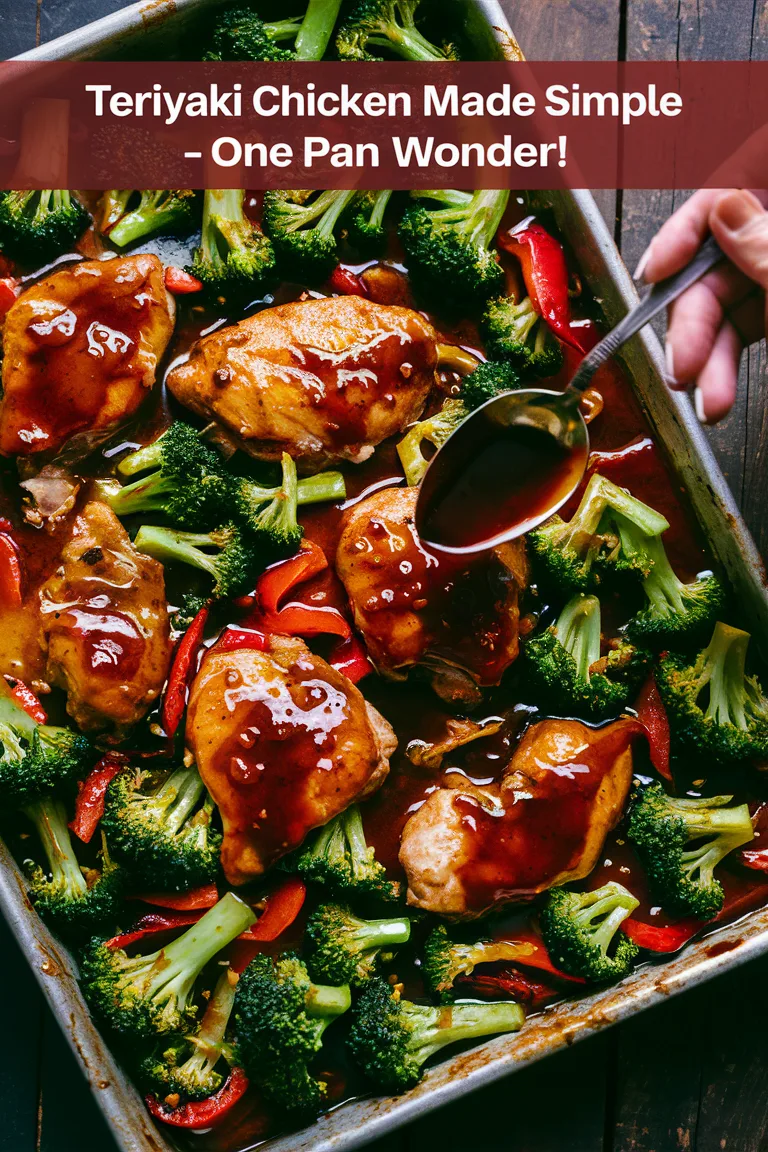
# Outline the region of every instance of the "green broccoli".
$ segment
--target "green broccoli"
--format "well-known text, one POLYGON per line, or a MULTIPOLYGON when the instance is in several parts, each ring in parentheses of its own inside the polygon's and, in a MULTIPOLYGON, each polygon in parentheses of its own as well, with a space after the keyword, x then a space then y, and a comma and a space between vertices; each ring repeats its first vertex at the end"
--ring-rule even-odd
POLYGON ((161 436, 150 445, 132 453, 119 462, 118 472, 128 476, 147 473, 116 491, 105 490, 104 499, 120 517, 146 512, 157 512, 166 515, 172 522, 189 530, 205 530, 220 523, 231 513, 234 485, 218 453, 204 442, 196 430, 182 421, 175 421, 161 436))
POLYGON ((704 762, 725 765, 752 760, 764 761, 768 755, 768 701, 757 678, 746 674, 745 667, 750 634, 717 621, 709 645, 691 662, 689 657, 673 654, 663 655, 656 673, 658 687, 668 713, 675 751, 704 757, 704 762))
POLYGON ((48 261, 71 249, 88 226, 90 216, 71 190, 46 190, 0 192, 0 246, 10 256, 26 263, 40 263, 48 261))
POLYGON ((701 639, 713 626, 726 601, 726 593, 722 582, 711 572, 702 573, 693 582, 685 583, 678 578, 671 565, 660 536, 639 540, 638 546, 652 561, 652 567, 641 583, 648 604, 630 620, 626 628, 627 634, 634 643, 655 647, 678 647, 701 639))
POLYGON ((321 1050, 325 1029, 351 1006, 349 985, 337 987, 317 985, 311 981, 305 965, 297 956, 287 954, 274 958, 260 953, 253 959, 240 977, 235 995, 235 1019, 237 1048, 245 1071, 270 1103, 285 1111, 306 1114, 320 1110, 327 1096, 327 1082, 312 1075, 309 1065, 321 1050))
POLYGON ((566 972, 595 983, 613 983, 624 978, 629 972, 639 952, 638 946, 619 928, 640 902, 623 886, 615 882, 609 882, 594 891, 576 892, 561 887, 550 890, 539 915, 544 942, 554 963, 566 972))
POLYGON ((347 229, 347 237, 352 246, 364 256, 376 256, 384 251, 387 241, 387 233, 384 221, 386 210, 393 194, 392 191, 361 191, 356 194, 345 211, 344 219, 347 229))
POLYGON ((254 574, 262 570, 257 547, 249 535, 233 522, 206 533, 193 533, 146 525, 141 527, 134 540, 135 547, 165 564, 183 563, 206 572, 213 578, 213 594, 217 597, 237 596, 249 590, 254 581, 254 574))
POLYGON ((105 846, 102 869, 81 867, 76 856, 67 822, 66 808, 60 799, 47 795, 25 806, 24 812, 34 825, 48 862, 48 870, 33 861, 26 862, 30 881, 30 895, 38 912, 64 936, 77 939, 114 927, 123 905, 123 873, 110 859, 105 846))
POLYGON ((185 1100, 204 1100, 218 1092, 226 1080, 226 1066, 236 1063, 233 1047, 226 1040, 227 1029, 234 1004, 237 976, 230 968, 222 972, 204 1011, 199 1030, 194 1034, 172 1043, 142 1059, 139 1068, 139 1077, 145 1090, 154 1093, 161 1099, 178 1096, 185 1100))
POLYGON ((109 189, 103 193, 99 203, 100 217, 98 224, 99 231, 103 234, 107 234, 110 228, 120 220, 126 212, 128 205, 136 190, 130 189, 109 189))
POLYGON ((341 0, 309 0, 304 17, 273 22, 263 22, 253 9, 236 7, 226 10, 217 20, 213 30, 213 49, 203 57, 208 60, 232 60, 278 61, 285 60, 314 61, 321 60, 330 41, 341 5, 341 0), (277 47, 278 42, 294 41, 294 50, 277 47))
MULTIPOLYGON (((238 478, 235 482, 236 514, 251 530, 265 532, 273 515, 288 502, 289 510, 291 501, 290 494, 293 484, 291 465, 284 458, 283 483, 277 487, 268 487, 248 478, 238 478)), ((300 479, 296 485, 296 504, 301 506, 328 501, 333 502, 343 501, 346 497, 346 486, 343 474, 336 471, 329 471, 300 479)))
POLYGON ((346 905, 326 904, 317 908, 310 917, 306 928, 307 962, 314 976, 331 984, 349 983, 358 987, 363 985, 374 973, 379 962, 391 954, 392 947, 408 942, 410 935, 410 920, 406 917, 372 920, 360 919, 346 905))
POLYGON ((519 387, 519 379, 512 365, 498 361, 489 361, 479 365, 476 369, 463 378, 459 395, 455 398, 449 397, 435 414, 416 423, 408 431, 396 448, 409 486, 415 486, 422 480, 430 461, 424 454, 424 445, 430 445, 437 451, 471 412, 491 398, 519 387))
POLYGON ((255 922, 256 916, 250 907, 229 891, 194 924, 171 943, 151 954, 129 957, 124 950, 94 938, 83 952, 80 968, 83 993, 95 1015, 113 1032, 128 1039, 144 1039, 186 1031, 196 1019, 198 1008, 193 998, 193 990, 198 977, 208 962, 255 922))
POLYGON ((335 43, 340 59, 358 61, 382 60, 373 50, 383 49, 405 60, 423 62, 453 60, 458 59, 455 48, 447 43, 442 49, 433 44, 418 30, 415 20, 420 0, 359 0, 340 29, 335 43))
POLYGON ((298 483, 296 464, 289 454, 284 452, 282 456, 282 484, 268 501, 258 499, 264 490, 260 490, 246 481, 239 486, 239 514, 249 527, 260 550, 265 564, 294 554, 300 548, 303 530, 297 521, 298 483))
POLYGON ((425 942, 423 952, 422 971, 430 990, 444 1002, 453 1000, 455 993, 454 985, 458 977, 471 975, 477 965, 507 961, 524 961, 535 949, 531 942, 506 939, 465 939, 467 931, 450 931, 441 924, 432 929, 425 942))
POLYGON ((680 799, 667 795, 659 784, 652 784, 642 790, 633 803, 628 828, 629 839, 636 845, 646 870, 652 895, 669 914, 707 919, 714 917, 723 908, 724 894, 722 886, 713 874, 717 866, 730 852, 752 840, 754 834, 748 806, 744 804, 730 807, 733 796, 680 799))
POLYGON ((107 790, 102 825, 111 853, 126 869, 136 883, 173 891, 181 891, 214 881, 218 875, 221 835, 211 825, 214 806, 195 767, 182 767, 170 773, 159 786, 147 787, 146 775, 131 769, 124 769, 111 781, 107 790))
POLYGON ((324 825, 305 845, 287 858, 283 866, 299 873, 304 880, 326 886, 334 893, 371 895, 386 901, 397 901, 402 891, 399 882, 387 880, 384 868, 375 858, 374 849, 367 845, 359 806, 353 805, 324 825))
POLYGON ((110 241, 121 248, 139 239, 156 234, 184 235, 192 231, 195 221, 195 193, 188 189, 154 190, 140 191, 136 206, 127 211, 131 196, 126 205, 126 211, 110 227, 108 235, 110 241))
POLYGON ((643 578, 649 573, 653 562, 647 552, 638 552, 632 548, 628 553, 623 550, 622 531, 630 524, 648 537, 662 534, 669 526, 668 521, 656 511, 596 472, 591 476, 578 507, 570 521, 565 522, 557 514, 527 536, 538 578, 560 595, 569 596, 578 591, 591 591, 608 576, 629 572, 643 578))
POLYGON ((404 248, 411 277, 418 290, 447 309, 472 307, 485 301, 502 290, 504 282, 503 269, 491 247, 511 194, 505 190, 480 191, 474 193, 467 203, 430 208, 420 205, 409 208, 400 221, 399 235, 404 248))
POLYGON ((66 784, 73 783, 87 773, 93 758, 93 751, 88 739, 65 728, 37 723, 14 701, 4 680, 0 680, 0 796, 5 804, 10 807, 25 804, 66 784))
POLYGON ((601 657, 601 606, 596 596, 577 593, 566 605, 553 625, 528 639, 525 646, 526 669, 530 676, 533 690, 539 692, 547 706, 563 714, 594 720, 616 716, 625 706, 647 671, 648 657, 626 641, 615 641, 606 655, 601 657))
POLYGON ((525 1020, 524 1010, 516 1002, 466 1003, 435 1007, 419 1005, 401 998, 382 978, 373 978, 364 989, 356 1007, 348 1042, 352 1056, 369 1078, 386 1091, 398 1093, 413 1086, 422 1078, 424 1062, 447 1044, 520 1030, 525 1020))
POLYGON ((232 189, 207 189, 204 194, 201 245, 194 252, 192 264, 187 270, 201 281, 209 294, 219 298, 241 298, 247 294, 254 298, 264 291, 273 279, 275 271, 275 253, 270 241, 246 215, 244 209, 244 191, 232 189))
POLYGON ((273 245, 280 266, 286 274, 311 283, 323 281, 333 270, 339 261, 336 229, 345 210, 355 195, 354 191, 275 191, 264 193, 263 226, 273 245))
POLYGON ((538 377, 551 377, 559 371, 563 363, 563 354, 561 346, 545 321, 535 309, 529 297, 517 302, 509 297, 500 297, 489 302, 484 315, 481 328, 489 356, 510 361, 520 372, 538 377))

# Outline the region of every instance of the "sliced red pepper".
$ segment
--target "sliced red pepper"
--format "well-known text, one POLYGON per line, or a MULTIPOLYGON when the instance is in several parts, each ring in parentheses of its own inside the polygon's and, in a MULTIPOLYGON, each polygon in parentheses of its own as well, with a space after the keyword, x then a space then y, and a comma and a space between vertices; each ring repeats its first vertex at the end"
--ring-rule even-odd
POLYGON ((168 931, 188 927, 202 918, 203 911, 186 912, 148 913, 139 919, 133 929, 129 932, 118 935, 106 941, 106 947, 112 949, 123 949, 149 936, 168 931))
POLYGON ((221 1089, 211 1097, 201 1101, 189 1101, 170 1110, 153 1095, 146 1095, 145 1100, 148 1109, 154 1118, 171 1126, 193 1130, 211 1127, 217 1124, 243 1096, 249 1087, 249 1082, 242 1068, 236 1066, 231 1069, 229 1077, 221 1089))
POLYGON ((181 639, 175 653, 163 701, 162 712, 163 727, 168 736, 175 735, 182 718, 186 705, 188 684, 194 671, 194 662, 202 642, 210 608, 204 606, 197 614, 181 639))
POLYGON ((304 540, 298 553, 294 556, 271 566, 260 576, 256 586, 256 600, 265 613, 276 613, 283 598, 296 587, 328 568, 328 562, 322 549, 316 544, 308 540, 304 540))
POLYGON ((110 752, 105 755, 96 765, 85 780, 79 783, 74 817, 68 827, 84 843, 90 843, 104 813, 104 801, 107 788, 112 779, 124 768, 128 758, 120 753, 110 752))
POLYGON ((640 947, 645 950, 657 953, 667 953, 676 952, 705 926, 705 921, 686 919, 671 925, 663 926, 652 925, 629 918, 622 921, 621 930, 640 947))
POLYGON ((277 613, 265 615, 259 619, 268 632, 290 635, 310 636, 327 634, 347 638, 351 635, 351 628, 348 622, 337 609, 328 606, 316 607, 297 602, 290 602, 277 613))
POLYGON ((5 679, 11 687, 11 694, 16 703, 34 720, 38 723, 43 724, 47 722, 47 714, 41 702, 33 690, 21 680, 5 675, 5 679))
POLYGON ((296 555, 267 569, 257 581, 254 599, 258 609, 251 619, 244 622, 271 632, 307 636, 329 634, 347 638, 351 633, 350 625, 338 610, 330 606, 316 607, 293 601, 281 607, 281 602, 293 589, 327 569, 328 562, 322 548, 310 541, 303 541, 301 549, 296 555))
POLYGON ((667 713, 652 672, 646 680, 635 702, 635 708, 640 722, 645 727, 648 738, 650 759, 657 772, 668 781, 673 779, 670 766, 670 728, 667 713))
POLYGON ((586 352, 581 332, 577 334, 571 327, 571 310, 568 292, 568 272, 563 249, 561 243, 534 220, 507 231, 499 233, 497 240, 500 247, 518 258, 527 292, 534 308, 542 317, 557 337, 582 353, 586 352))
POLYGON ((181 268, 174 266, 165 266, 164 281, 166 289, 174 295, 193 294, 201 291, 203 287, 203 282, 181 268))
POLYGON ((355 295, 369 298, 370 294, 367 286, 362 278, 346 266, 338 264, 329 278, 329 286, 335 292, 342 295, 355 295))
POLYGON ((18 280, 12 277, 0 278, 0 319, 4 319, 11 307, 15 302, 21 290, 20 284, 18 280))
POLYGON ((260 651, 265 651, 268 646, 268 640, 263 631, 247 628, 236 628, 229 625, 221 634, 214 646, 217 651, 229 651, 244 648, 260 651))
POLYGON ((533 979, 525 973, 511 969, 496 973, 474 973, 459 978, 456 983, 470 993, 495 998, 502 994, 510 997, 532 1009, 538 1009, 562 995, 562 991, 545 982, 533 979))
POLYGON ((127 899, 138 901, 168 909, 185 912, 209 909, 217 903, 219 896, 217 885, 213 882, 190 890, 184 893, 165 893, 161 892, 143 893, 132 895, 127 899))
POLYGON ((354 635, 350 635, 334 646, 329 658, 330 665, 341 672, 353 683, 357 683, 375 670, 367 655, 365 648, 361 641, 354 635))
POLYGON ((17 608, 21 606, 23 599, 23 570, 21 556, 18 546, 9 533, 0 531, 0 603, 8 607, 17 608))
POLYGON ((239 937, 230 959, 230 966, 237 972, 242 972, 259 949, 258 944, 276 940, 293 924, 300 912, 306 899, 306 886, 298 877, 290 877, 268 896, 263 913, 255 923, 239 937))

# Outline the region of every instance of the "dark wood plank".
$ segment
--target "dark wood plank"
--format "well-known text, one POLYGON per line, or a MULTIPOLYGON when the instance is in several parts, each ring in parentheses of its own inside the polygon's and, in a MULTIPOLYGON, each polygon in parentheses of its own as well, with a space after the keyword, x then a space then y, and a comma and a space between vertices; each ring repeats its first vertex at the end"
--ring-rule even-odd
MULTIPOLYGON (((42 1057, 40 1067, 40 1120, 36 1152, 116 1152, 116 1147, 108 1128, 90 1093, 89 1088, 55 1020, 46 1011, 43 1029, 42 1057)), ((20 1145, 15 1152, 23 1152, 20 1145)))
POLYGON ((5 991, 3 1015, 4 1034, 11 1044, 7 1044, 0 1077, 0 1152, 32 1152, 37 1138, 39 1099, 38 1067, 41 1043, 41 996, 26 960, 4 921, 0 918, 0 978, 5 991))

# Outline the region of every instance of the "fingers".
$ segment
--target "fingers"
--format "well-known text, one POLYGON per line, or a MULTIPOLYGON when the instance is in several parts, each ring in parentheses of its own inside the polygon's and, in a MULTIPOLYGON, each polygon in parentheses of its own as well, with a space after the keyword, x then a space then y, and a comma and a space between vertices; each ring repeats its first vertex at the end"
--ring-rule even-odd
POLYGON ((706 363, 698 377, 694 394, 694 400, 697 416, 702 423, 712 424, 720 420, 730 411, 736 396, 739 366, 743 345, 740 337, 731 323, 726 320, 719 330, 706 363))
POLYGON ((726 314, 738 329, 744 342, 750 342, 762 336, 762 301, 753 295, 754 287, 751 281, 730 264, 721 270, 714 271, 690 288, 671 307, 666 343, 666 353, 669 385, 674 388, 684 388, 695 382, 709 357, 726 314))
POLYGON ((709 219, 710 229, 726 255, 743 273, 765 290, 768 289, 768 214, 759 200, 748 190, 729 192, 718 197, 710 210, 709 219))

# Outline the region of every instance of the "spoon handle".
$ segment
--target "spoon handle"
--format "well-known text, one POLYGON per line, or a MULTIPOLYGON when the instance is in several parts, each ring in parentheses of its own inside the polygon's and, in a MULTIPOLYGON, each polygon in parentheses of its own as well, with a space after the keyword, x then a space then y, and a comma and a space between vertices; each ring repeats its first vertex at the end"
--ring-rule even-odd
POLYGON ((568 398, 577 399, 586 388, 599 367, 615 354, 617 350, 669 304, 725 257, 713 237, 709 237, 701 246, 689 264, 675 274, 652 286, 629 312, 582 360, 565 393, 568 398))

